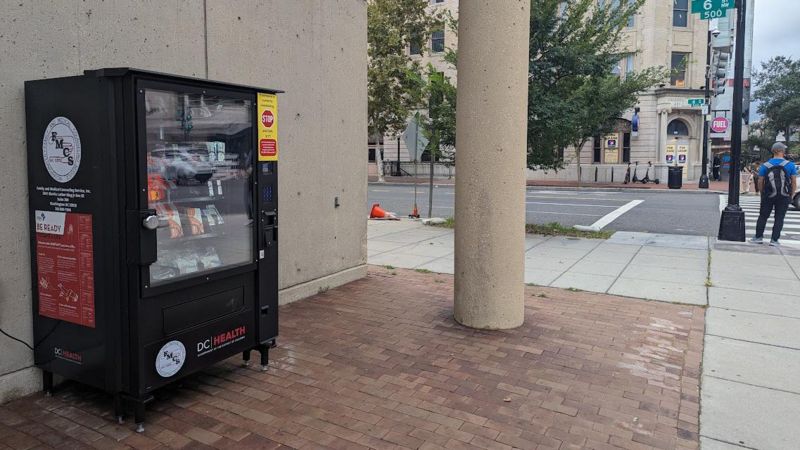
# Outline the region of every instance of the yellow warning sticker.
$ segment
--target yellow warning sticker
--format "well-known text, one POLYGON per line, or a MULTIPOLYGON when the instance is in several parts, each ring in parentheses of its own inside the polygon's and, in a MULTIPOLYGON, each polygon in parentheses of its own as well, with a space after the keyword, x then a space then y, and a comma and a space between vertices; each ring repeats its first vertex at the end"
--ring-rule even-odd
POLYGON ((259 116, 258 133, 259 161, 278 161, 278 111, 277 96, 273 94, 261 93, 257 93, 257 109, 259 116))

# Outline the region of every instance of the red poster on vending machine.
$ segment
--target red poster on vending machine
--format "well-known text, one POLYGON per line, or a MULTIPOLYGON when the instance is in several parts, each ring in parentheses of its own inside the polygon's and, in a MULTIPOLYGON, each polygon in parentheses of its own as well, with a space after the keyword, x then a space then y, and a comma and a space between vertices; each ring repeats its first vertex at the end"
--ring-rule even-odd
POLYGON ((40 315, 93 328, 95 327, 95 313, 93 267, 93 247, 92 216, 88 214, 67 213, 35 210, 37 279, 40 315))

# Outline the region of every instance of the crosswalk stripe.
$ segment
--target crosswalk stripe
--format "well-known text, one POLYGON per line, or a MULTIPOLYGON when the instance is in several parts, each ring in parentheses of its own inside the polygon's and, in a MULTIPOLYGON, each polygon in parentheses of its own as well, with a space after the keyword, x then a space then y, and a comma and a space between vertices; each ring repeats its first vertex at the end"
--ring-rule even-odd
MULTIPOLYGON (((749 238, 754 236, 760 211, 760 197, 740 197, 739 205, 745 213, 745 219, 746 235, 749 238)), ((800 211, 790 205, 784 220, 784 226, 782 230, 782 237, 781 241, 793 245, 800 245, 800 239, 792 239, 788 237, 797 237, 800 233, 800 211)), ((764 234, 765 238, 769 238, 774 224, 774 212, 767 221, 767 223, 764 234)), ((721 198, 725 199, 724 194, 721 198)))

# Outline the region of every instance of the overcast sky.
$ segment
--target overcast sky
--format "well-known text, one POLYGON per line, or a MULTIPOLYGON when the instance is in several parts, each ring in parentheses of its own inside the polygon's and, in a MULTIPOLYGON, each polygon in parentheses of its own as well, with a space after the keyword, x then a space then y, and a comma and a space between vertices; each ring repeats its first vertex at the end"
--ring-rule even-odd
POLYGON ((748 10, 754 1, 755 7, 753 46, 753 69, 760 69, 761 63, 767 61, 774 56, 788 56, 796 59, 800 58, 800 20, 800 0, 749 0, 748 5, 748 10))

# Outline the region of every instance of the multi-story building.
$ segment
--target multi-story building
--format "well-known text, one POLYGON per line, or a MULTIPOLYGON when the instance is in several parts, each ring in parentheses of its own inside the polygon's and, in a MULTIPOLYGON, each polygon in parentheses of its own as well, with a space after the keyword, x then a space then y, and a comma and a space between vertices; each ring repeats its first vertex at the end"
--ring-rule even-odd
MULTIPOLYGON (((580 178, 585 181, 620 182, 624 179, 628 163, 639 163, 639 178, 644 175, 648 162, 655 166, 649 177, 666 179, 666 168, 671 165, 683 166, 684 179, 697 180, 702 170, 703 119, 701 106, 691 106, 688 99, 704 97, 704 93, 709 23, 698 19, 690 10, 691 0, 647 0, 624 30, 620 50, 628 55, 621 60, 616 72, 623 78, 628 73, 650 67, 661 66, 671 71, 671 77, 660 85, 640 95, 637 106, 623 114, 616 122, 613 133, 588 140, 581 152, 580 178)), ((529 179, 555 178, 573 180, 579 176, 574 151, 565 153, 567 167, 558 172, 529 171, 529 179)))
MULTIPOLYGON (((455 49, 457 45, 457 38, 456 31, 444 24, 438 29, 434 30, 429 38, 422 48, 411 48, 407 49, 412 60, 418 62, 425 74, 429 63, 438 72, 449 78, 454 85, 456 81, 456 68, 444 59, 447 48, 455 49)), ((415 160, 415 155, 417 161, 429 161, 428 157, 419 143, 414 149, 414 136, 417 132, 414 122, 410 119, 408 132, 403 136, 398 137, 390 136, 383 136, 384 152, 383 159, 386 165, 386 174, 396 173, 397 161, 401 161, 401 168, 407 176, 411 171, 411 162, 415 160)), ((458 18, 458 0, 429 0, 428 10, 430 14, 450 15, 454 18, 458 18)), ((374 176, 377 172, 375 164, 375 153, 379 147, 377 139, 371 138, 368 146, 369 174, 374 176)), ((434 171, 438 175, 447 175, 452 173, 452 169, 437 164, 434 171)), ((419 166, 417 170, 429 170, 428 166, 419 166)), ((419 112, 425 115, 425 110, 419 112)))
MULTIPOLYGON (((635 108, 625 112, 617 121, 613 133, 588 140, 581 152, 580 171, 582 181, 621 182, 624 178, 628 163, 639 163, 641 178, 649 162, 655 166, 649 177, 666 179, 667 166, 682 165, 685 180, 698 180, 702 171, 702 145, 704 124, 701 105, 691 106, 688 99, 703 99, 706 80, 706 58, 710 23, 691 13, 691 0, 647 0, 624 30, 620 50, 625 55, 614 72, 621 76, 650 67, 660 66, 671 71, 671 76, 661 84, 641 95, 635 108)), ((445 48, 457 48, 457 35, 452 31, 444 27, 432 35, 421 55, 417 49, 408 49, 413 58, 426 67, 428 62, 455 82, 456 72, 443 58, 445 48)), ((558 171, 528 171, 528 179, 577 179, 579 170, 574 151, 566 151, 565 156, 566 168, 558 171)), ((414 160, 414 149, 407 149, 404 138, 384 137, 384 160, 405 162, 414 160)), ((431 14, 445 9, 457 18, 459 0, 429 0, 431 14)), ((736 11, 730 10, 726 20, 719 22, 723 32, 715 42, 723 42, 725 35, 729 46, 736 11)), ((370 161, 374 161, 375 142, 370 142, 370 161)), ((375 170, 372 163, 370 173, 375 170)))

